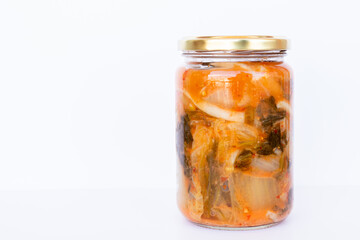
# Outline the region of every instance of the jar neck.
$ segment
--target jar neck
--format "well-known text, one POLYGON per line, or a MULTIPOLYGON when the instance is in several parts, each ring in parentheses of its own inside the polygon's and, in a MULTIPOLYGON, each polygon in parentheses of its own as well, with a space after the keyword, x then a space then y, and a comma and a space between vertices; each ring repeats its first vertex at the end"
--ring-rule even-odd
POLYGON ((183 51, 182 54, 185 58, 185 62, 189 64, 194 63, 222 62, 283 62, 283 59, 286 54, 286 50, 271 50, 261 51, 255 50, 257 51, 183 51))

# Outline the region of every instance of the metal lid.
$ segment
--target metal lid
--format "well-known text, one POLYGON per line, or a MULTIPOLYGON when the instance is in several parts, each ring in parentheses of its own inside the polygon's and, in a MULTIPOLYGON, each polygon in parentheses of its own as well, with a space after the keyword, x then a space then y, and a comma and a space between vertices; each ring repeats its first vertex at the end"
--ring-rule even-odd
POLYGON ((281 37, 270 36, 254 35, 250 35, 248 36, 207 36, 191 37, 185 38, 179 42, 179 49, 183 51, 236 51, 247 50, 245 51, 254 50, 286 50, 288 46, 288 39, 281 37))

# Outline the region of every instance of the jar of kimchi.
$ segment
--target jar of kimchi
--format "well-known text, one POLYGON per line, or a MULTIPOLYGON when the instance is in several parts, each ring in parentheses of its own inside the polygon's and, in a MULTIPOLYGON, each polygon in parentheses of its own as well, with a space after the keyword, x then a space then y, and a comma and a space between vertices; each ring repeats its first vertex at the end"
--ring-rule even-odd
POLYGON ((212 36, 188 38, 181 41, 179 45, 186 63, 178 71, 176 86, 176 144, 178 167, 178 205, 182 213, 191 221, 199 225, 212 228, 240 229, 268 227, 280 222, 286 218, 292 207, 293 184, 292 179, 292 110, 291 106, 292 92, 292 77, 289 67, 284 63, 287 47, 287 39, 268 36, 212 36))

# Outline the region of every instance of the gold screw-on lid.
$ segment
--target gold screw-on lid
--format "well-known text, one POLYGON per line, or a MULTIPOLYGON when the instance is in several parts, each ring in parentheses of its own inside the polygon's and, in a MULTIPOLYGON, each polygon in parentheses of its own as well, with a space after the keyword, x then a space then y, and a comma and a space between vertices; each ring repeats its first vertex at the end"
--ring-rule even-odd
POLYGON ((185 51, 230 51, 253 50, 286 50, 288 46, 288 42, 286 38, 280 37, 269 36, 253 35, 247 36, 207 36, 191 37, 185 38, 181 40, 179 45, 179 49, 185 51))

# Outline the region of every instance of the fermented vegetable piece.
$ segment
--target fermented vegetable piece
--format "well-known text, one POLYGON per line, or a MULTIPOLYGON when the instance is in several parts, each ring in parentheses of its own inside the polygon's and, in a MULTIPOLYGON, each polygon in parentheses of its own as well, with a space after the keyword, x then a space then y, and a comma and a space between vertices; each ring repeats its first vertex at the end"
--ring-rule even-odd
POLYGON ((243 122, 244 120, 244 113, 242 112, 233 111, 218 107, 218 106, 202 100, 196 101, 190 96, 190 94, 185 91, 184 90, 184 95, 190 99, 196 107, 198 107, 200 110, 209 115, 215 117, 231 121, 239 122, 243 122))
POLYGON ((213 135, 212 130, 208 127, 198 124, 195 128, 193 138, 194 136, 194 140, 192 145, 191 156, 191 162, 193 171, 192 174, 192 186, 190 190, 190 193, 192 197, 192 201, 190 203, 190 214, 195 218, 199 220, 204 211, 204 201, 206 201, 208 197, 209 173, 208 157, 212 154, 212 149, 214 142, 212 137, 213 135))
POLYGON ((253 153, 249 150, 244 150, 236 159, 234 165, 235 168, 238 168, 242 170, 248 170, 252 161, 253 155, 253 153))
POLYGON ((246 203, 246 207, 253 211, 258 211, 264 209, 270 209, 275 206, 278 194, 279 194, 279 188, 275 178, 268 176, 257 176, 249 172, 244 173, 240 171, 235 173, 234 174, 234 181, 236 186, 236 191, 238 191, 238 195, 242 196, 246 203))
POLYGON ((176 149, 177 151, 178 157, 184 170, 184 174, 189 177, 190 175, 191 177, 191 168, 189 152, 189 147, 190 149, 193 141, 192 135, 190 131, 189 119, 188 115, 183 115, 185 116, 181 116, 181 120, 177 127, 176 131, 177 143, 176 149))
MULTIPOLYGON (((289 214, 292 204, 292 181, 291 168, 292 164, 291 149, 291 82, 289 69, 282 63, 283 50, 258 50, 230 52, 223 53, 211 51, 194 52, 192 48, 187 54, 189 60, 186 68, 182 68, 177 84, 177 126, 176 130, 179 173, 179 186, 178 200, 179 208, 190 221, 207 226, 237 228, 265 226, 282 221, 289 214)), ((203 46, 198 42, 195 47, 203 46)))

